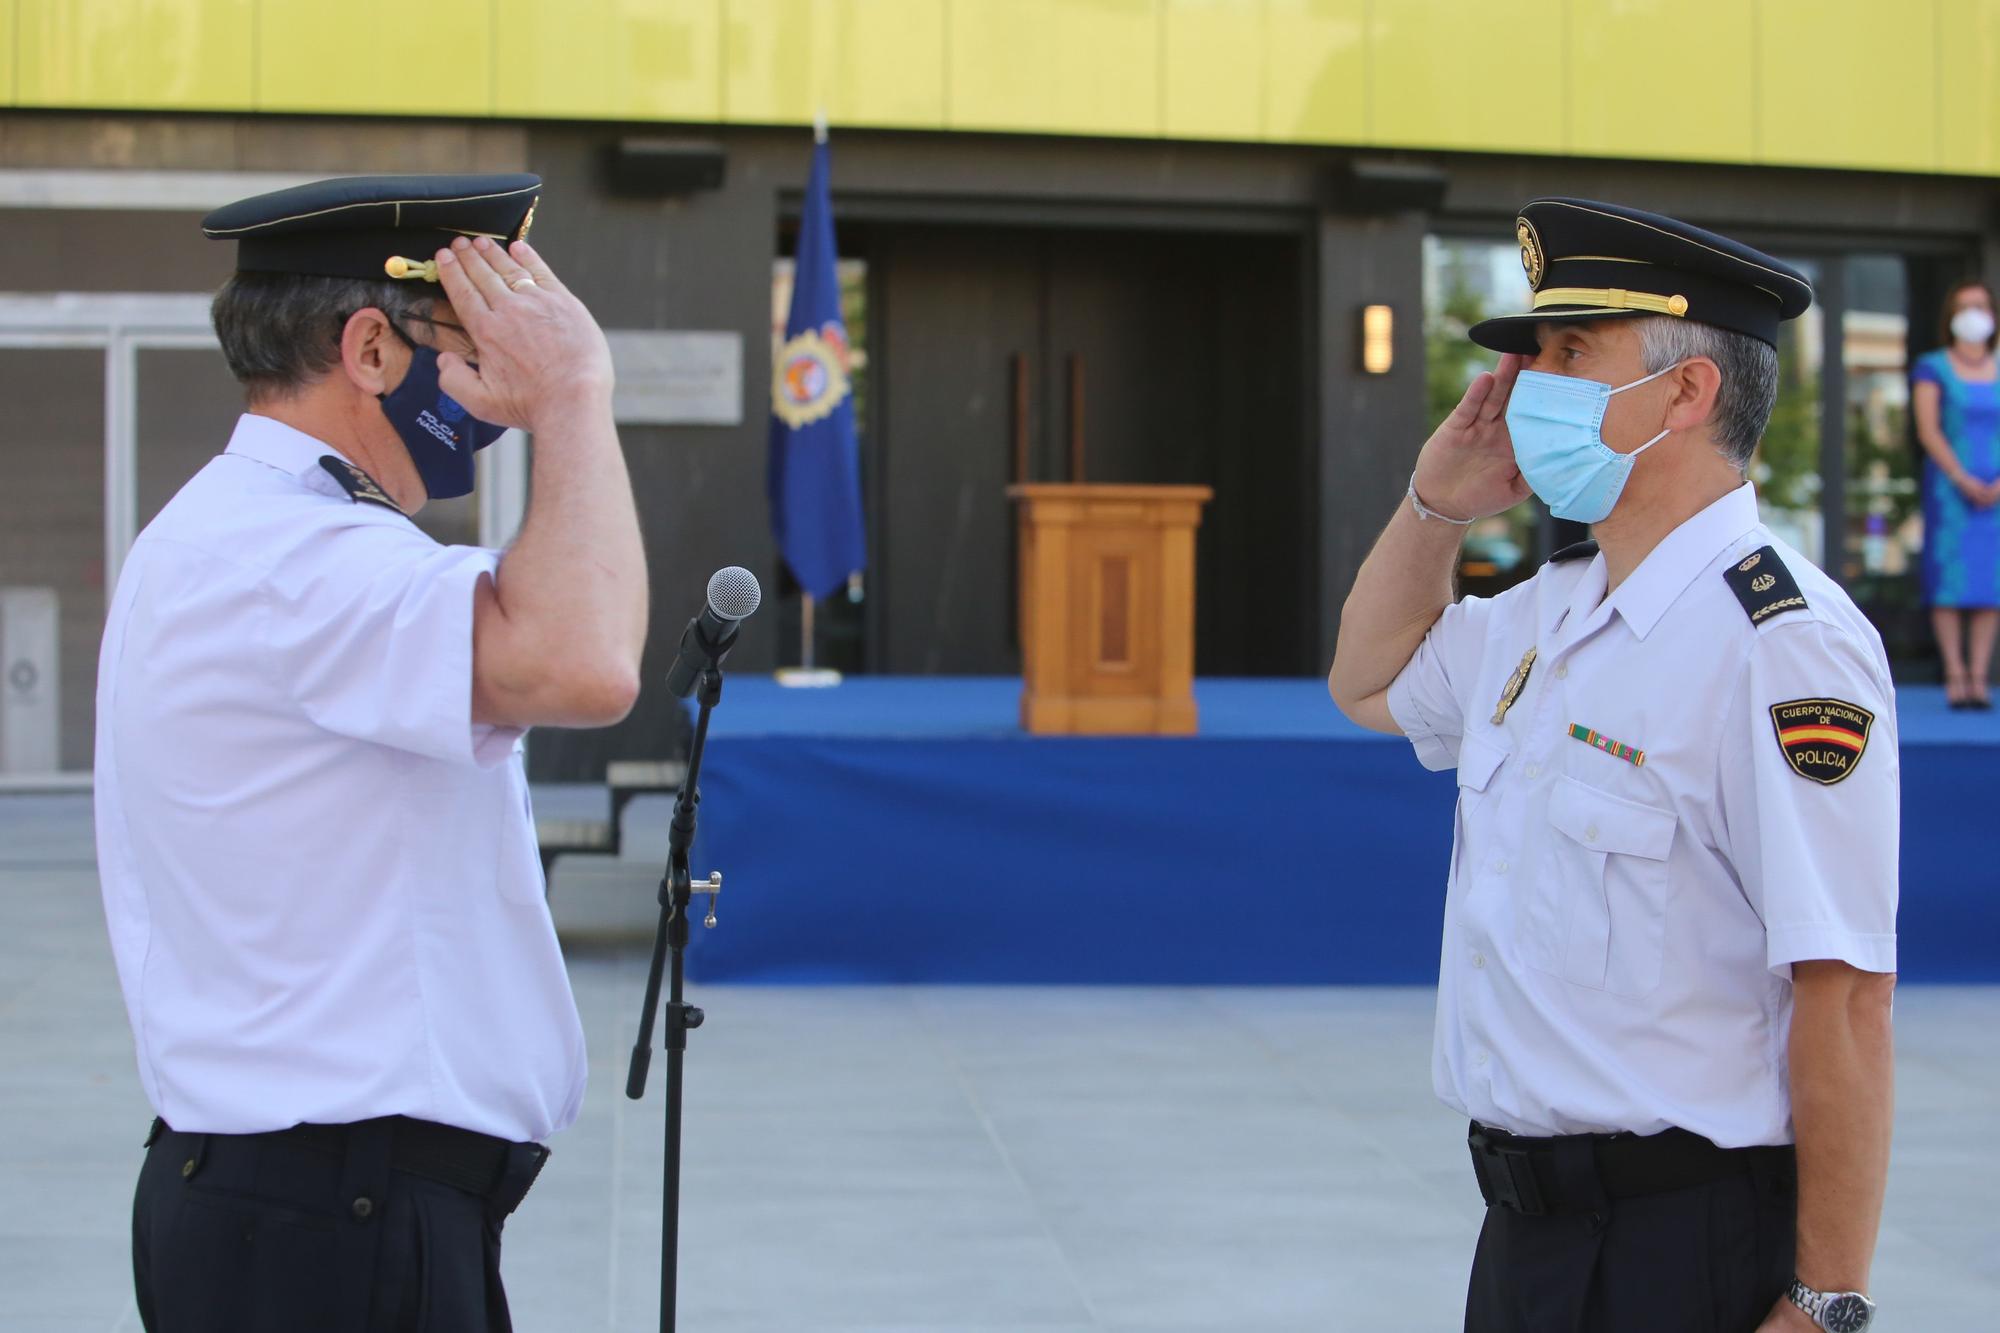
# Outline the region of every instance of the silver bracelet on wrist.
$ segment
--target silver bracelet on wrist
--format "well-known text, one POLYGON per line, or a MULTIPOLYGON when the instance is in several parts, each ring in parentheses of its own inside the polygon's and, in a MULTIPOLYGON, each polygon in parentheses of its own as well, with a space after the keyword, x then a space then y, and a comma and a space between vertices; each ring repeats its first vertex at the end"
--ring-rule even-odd
POLYGON ((1437 520, 1459 527, 1469 526, 1477 520, 1453 518, 1431 509, 1422 502, 1414 487, 1415 473, 1413 469, 1406 494, 1419 521, 1437 520))

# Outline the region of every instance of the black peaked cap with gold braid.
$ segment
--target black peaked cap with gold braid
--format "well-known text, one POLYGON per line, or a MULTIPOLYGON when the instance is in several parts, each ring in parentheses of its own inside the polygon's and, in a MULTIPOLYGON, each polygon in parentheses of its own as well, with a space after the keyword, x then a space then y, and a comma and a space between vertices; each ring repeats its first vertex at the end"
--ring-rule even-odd
POLYGON ((542 186, 539 176, 525 173, 351 177, 314 182, 237 201, 211 212, 201 224, 208 239, 238 241, 237 270, 361 278, 389 278, 436 281, 434 254, 458 236, 485 236, 504 242, 526 238, 542 186))
POLYGON ((1531 311, 1484 320, 1468 331, 1473 342, 1496 351, 1532 354, 1538 349, 1535 327, 1538 322, 1568 322, 1654 314, 1682 318, 1753 336, 1775 347, 1780 323, 1801 314, 1812 304, 1812 286, 1798 271, 1751 247, 1665 216, 1612 204, 1572 198, 1543 198, 1523 206, 1514 228, 1533 298, 1531 311))

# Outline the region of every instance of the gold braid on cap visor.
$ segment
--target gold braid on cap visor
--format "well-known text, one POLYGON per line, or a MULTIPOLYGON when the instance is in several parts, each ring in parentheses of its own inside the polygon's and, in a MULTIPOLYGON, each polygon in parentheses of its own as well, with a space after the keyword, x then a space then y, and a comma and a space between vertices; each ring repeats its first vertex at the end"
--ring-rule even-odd
POLYGON ((1615 288, 1590 288, 1565 287, 1541 289, 1533 297, 1533 309, 1538 310, 1554 305, 1595 307, 1600 309, 1631 310, 1685 317, 1689 308, 1688 300, 1683 295, 1664 296, 1615 288))

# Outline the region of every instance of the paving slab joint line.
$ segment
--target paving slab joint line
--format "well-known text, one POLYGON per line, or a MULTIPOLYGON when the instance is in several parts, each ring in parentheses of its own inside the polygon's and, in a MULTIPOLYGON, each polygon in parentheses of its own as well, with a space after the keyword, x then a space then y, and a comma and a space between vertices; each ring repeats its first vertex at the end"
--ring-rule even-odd
POLYGON ((1046 1239, 1053 1249, 1085 1312, 1095 1328, 1107 1327, 1069 1253, 1055 1232, 1038 1198, 1019 1168, 951 1045, 921 1002, 922 991, 911 990, 904 993, 917 1023, 951 1071, 952 1077, 1008 1173, 1028 1203, 1046 1239))

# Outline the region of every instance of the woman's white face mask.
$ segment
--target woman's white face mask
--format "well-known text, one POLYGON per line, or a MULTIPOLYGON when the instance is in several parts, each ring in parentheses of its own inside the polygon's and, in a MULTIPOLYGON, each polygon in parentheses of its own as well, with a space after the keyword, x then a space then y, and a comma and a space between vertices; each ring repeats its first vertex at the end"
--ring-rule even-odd
POLYGON ((1965 342, 1983 343, 1993 336, 1995 329, 1995 316, 1989 311, 1980 307, 1966 307, 1958 311, 1952 318, 1950 327, 1954 337, 1965 342))

